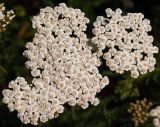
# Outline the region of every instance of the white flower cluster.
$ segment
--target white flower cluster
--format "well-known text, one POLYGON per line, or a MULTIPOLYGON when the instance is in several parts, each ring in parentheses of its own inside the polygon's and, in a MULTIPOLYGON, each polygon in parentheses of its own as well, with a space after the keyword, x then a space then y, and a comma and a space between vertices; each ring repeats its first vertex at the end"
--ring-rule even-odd
MULTIPOLYGON (((4 99, 3 97, 3 102, 7 104, 10 111, 18 110, 17 111, 18 113, 17 117, 18 116, 22 122, 26 124, 29 123, 36 125, 37 125, 39 120, 42 122, 45 122, 49 120, 47 119, 52 119, 57 117, 59 114, 63 112, 64 108, 62 105, 63 103, 64 105, 64 100, 59 100, 61 99, 57 96, 61 95, 58 89, 52 86, 52 88, 49 84, 45 84, 45 86, 42 85, 44 85, 44 81, 41 79, 35 79, 33 80, 33 84, 37 84, 33 87, 32 87, 29 85, 27 83, 24 78, 18 77, 17 78, 15 81, 11 81, 9 85, 9 88, 11 89, 7 89, 3 91, 4 99)), ((63 95, 61 92, 62 97, 61 98, 63 99, 63 95)))
POLYGON ((151 115, 149 116, 153 118, 153 123, 155 127, 160 127, 160 106, 157 106, 157 107, 151 110, 149 115, 151 115))
POLYGON ((4 90, 3 93, 4 97, 3 102, 6 103, 11 111, 16 110, 18 111, 18 116, 24 124, 29 123, 37 125, 38 121, 44 122, 55 117, 64 110, 63 104, 67 103, 72 106, 79 105, 85 110, 89 105, 89 103, 96 106, 100 101, 96 98, 96 94, 102 90, 105 86, 109 84, 108 77, 102 77, 97 68, 101 63, 96 54, 91 51, 92 48, 88 45, 88 40, 84 32, 87 28, 86 25, 89 21, 85 16, 85 14, 78 9, 69 8, 63 3, 53 9, 49 7, 40 10, 40 14, 32 19, 33 26, 37 31, 34 38, 32 42, 27 43, 26 47, 27 49, 23 54, 29 59, 26 63, 27 68, 30 68, 32 76, 34 77, 31 85, 28 85, 24 78, 19 77, 14 81, 9 84, 9 89, 4 90))
POLYGON ((153 40, 152 36, 148 35, 148 32, 151 31, 150 21, 146 19, 144 19, 144 15, 140 13, 129 13, 126 15, 122 16, 122 11, 119 9, 115 10, 117 11, 112 11, 109 7, 106 11, 107 17, 99 16, 94 24, 93 34, 96 36, 92 38, 92 42, 97 45, 98 51, 98 55, 103 57, 106 61, 106 64, 110 69, 111 70, 121 74, 125 71, 130 71, 131 73, 131 77, 137 78, 140 74, 144 74, 150 71, 150 72, 154 70, 154 67, 156 63, 156 59, 154 58, 154 54, 158 52, 158 48, 152 44, 153 40))
POLYGON ((5 9, 4 4, 0 4, 0 32, 5 30, 5 28, 9 23, 15 16, 13 10, 9 11, 8 10, 5 14, 5 9))

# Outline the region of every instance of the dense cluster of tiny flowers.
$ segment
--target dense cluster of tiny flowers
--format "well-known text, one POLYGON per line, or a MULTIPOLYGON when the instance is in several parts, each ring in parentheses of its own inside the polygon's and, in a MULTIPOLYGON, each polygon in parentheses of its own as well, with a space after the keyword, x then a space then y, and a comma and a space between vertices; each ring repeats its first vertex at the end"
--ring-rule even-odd
POLYGON ((4 31, 6 27, 9 23, 15 16, 13 10, 9 11, 6 12, 5 9, 4 4, 0 4, 0 32, 4 31))
POLYGON ((49 120, 47 119, 52 119, 57 117, 59 114, 63 112, 64 108, 62 105, 65 102, 62 100, 60 100, 59 95, 59 90, 47 84, 44 85, 46 86, 42 86, 44 82, 43 80, 39 79, 34 79, 33 83, 36 83, 36 86, 32 87, 28 84, 27 83, 24 78, 20 77, 16 77, 18 78, 14 81, 11 81, 9 84, 9 88, 11 89, 5 89, 3 92, 4 97, 2 102, 7 104, 10 111, 14 111, 15 109, 18 113, 17 117, 18 116, 22 122, 26 124, 29 123, 36 125, 37 125, 39 120, 42 122, 45 122, 49 120))
POLYGON ((94 32, 95 37, 92 38, 92 42, 97 45, 98 51, 97 51, 99 56, 101 56, 106 60, 106 64, 110 69, 111 70, 121 74, 125 72, 126 71, 130 71, 131 75, 131 77, 137 78, 140 74, 144 74, 150 71, 150 72, 154 70, 154 67, 156 63, 156 59, 154 58, 154 54, 158 52, 158 48, 152 44, 153 40, 152 36, 148 35, 148 32, 151 31, 150 21, 146 19, 144 19, 144 15, 141 13, 129 13, 126 15, 122 16, 122 11, 119 9, 115 10, 117 11, 112 11, 110 8, 106 9, 106 18, 102 16, 98 16, 94 25, 93 34, 94 32))
POLYGON ((63 112, 64 109, 63 104, 67 103, 72 106, 79 105, 85 110, 89 105, 89 103, 96 106, 99 102, 98 98, 96 98, 96 94, 102 90, 109 82, 108 77, 102 77, 97 68, 101 63, 99 59, 95 53, 92 53, 91 48, 88 44, 88 40, 85 33, 86 25, 89 21, 85 16, 85 14, 78 9, 69 8, 63 3, 53 9, 49 7, 40 10, 40 14, 34 17, 32 21, 33 26, 37 31, 33 39, 33 42, 28 42, 26 45, 27 50, 23 54, 29 59, 26 63, 27 68, 31 69, 31 73, 33 77, 32 85, 28 85, 24 78, 19 77, 14 81, 9 84, 9 88, 3 91, 4 99, 3 97, 3 102, 6 103, 11 111, 16 110, 18 111, 18 116, 24 124, 30 123, 35 125, 38 124, 38 121, 45 122, 49 119, 55 118, 58 114, 63 112))
POLYGON ((149 114, 151 118, 152 116, 153 119, 153 125, 156 127, 160 127, 160 106, 157 106, 157 107, 151 110, 149 114))
POLYGON ((152 105, 152 102, 148 101, 145 97, 143 100, 138 100, 134 103, 130 103, 130 108, 129 106, 128 111, 132 116, 132 120, 135 126, 139 126, 141 124, 145 123, 148 118, 149 114, 148 115, 148 111, 152 105))
POLYGON ((31 42, 26 45, 27 49, 23 54, 28 57, 29 61, 26 62, 26 66, 32 70, 31 72, 32 76, 36 78, 40 78, 44 80, 46 84, 50 84, 52 86, 56 86, 63 94, 64 92, 67 102, 71 105, 75 105, 76 103, 82 106, 82 108, 88 108, 88 102, 91 102, 91 104, 95 105, 99 102, 95 97, 96 93, 100 91, 104 86, 108 84, 108 77, 101 78, 103 77, 100 75, 97 67, 100 66, 100 61, 95 54, 91 52, 91 48, 88 44, 88 40, 84 31, 87 29, 86 24, 90 21, 85 17, 85 14, 78 9, 69 8, 64 4, 59 4, 61 5, 53 9, 49 7, 42 9, 39 15, 34 17, 32 21, 33 23, 33 27, 37 29, 38 33, 34 36, 33 42, 31 42))

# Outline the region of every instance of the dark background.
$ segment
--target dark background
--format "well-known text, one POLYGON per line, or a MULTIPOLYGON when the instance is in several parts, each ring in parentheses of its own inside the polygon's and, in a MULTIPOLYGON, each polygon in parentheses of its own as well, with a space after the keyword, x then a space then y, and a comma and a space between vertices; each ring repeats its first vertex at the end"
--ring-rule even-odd
MULTIPOLYGON (((8 25, 7 30, 0 34, 0 127, 32 127, 32 125, 23 125, 20 121, 16 116, 17 112, 10 112, 5 104, 2 103, 2 90, 8 87, 8 83, 13 80, 18 76, 23 76, 29 81, 31 81, 30 70, 25 69, 25 63, 26 59, 22 54, 25 49, 25 44, 30 41, 32 41, 35 31, 32 27, 30 20, 33 16, 39 13, 39 9, 49 6, 53 7, 57 5, 62 2, 64 2, 69 6, 74 8, 78 8, 82 10, 90 20, 90 24, 88 26, 87 33, 88 37, 92 37, 92 25, 98 15, 105 15, 105 8, 111 8, 114 10, 117 8, 121 8, 125 13, 130 12, 140 12, 144 14, 146 18, 151 20, 151 24, 153 28, 151 33, 155 38, 154 45, 160 47, 160 0, 67 0, 63 1, 55 0, 0 0, 0 3, 4 3, 8 10, 13 9, 15 12, 16 16, 12 22, 8 25)), ((157 60, 157 64, 154 72, 143 75, 136 79, 131 78, 129 74, 127 73, 120 75, 113 72, 109 71, 109 69, 103 66, 100 69, 101 74, 108 76, 110 80, 110 84, 97 95, 100 98, 101 102, 97 107, 90 106, 87 110, 83 110, 79 107, 72 107, 66 106, 65 112, 56 119, 51 120, 43 124, 41 122, 37 127, 132 127, 134 126, 131 120, 131 115, 127 113, 127 109, 130 103, 138 99, 146 98, 154 103, 153 107, 160 104, 160 54, 156 55, 157 60)), ((149 119, 146 123, 139 127, 153 127, 151 120, 149 119)))

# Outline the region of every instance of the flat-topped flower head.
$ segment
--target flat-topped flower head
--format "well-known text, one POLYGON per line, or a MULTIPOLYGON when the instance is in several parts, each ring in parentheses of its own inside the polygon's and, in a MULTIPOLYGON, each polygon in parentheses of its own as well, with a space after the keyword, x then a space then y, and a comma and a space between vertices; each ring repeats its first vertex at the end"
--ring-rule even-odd
POLYGON ((89 19, 85 17, 85 14, 79 9, 68 8, 65 3, 61 3, 61 4, 53 9, 50 7, 45 8, 40 10, 40 14, 32 19, 33 28, 36 28, 38 32, 47 35, 52 35, 53 33, 54 37, 56 37, 58 36, 62 38, 64 36, 77 36, 82 40, 87 36, 82 32, 86 31, 87 26, 86 25, 88 22, 89 24, 89 19))
POLYGON ((144 19, 144 15, 141 13, 127 13, 127 15, 122 15, 122 11, 119 9, 115 10, 117 11, 112 11, 110 8, 106 9, 106 17, 100 16, 98 16, 94 25, 93 34, 94 32, 95 37, 92 38, 92 42, 97 45, 98 51, 97 50, 98 55, 103 57, 106 61, 106 64, 111 70, 121 74, 125 72, 126 71, 130 71, 131 75, 131 77, 137 78, 140 74, 144 74, 150 71, 150 72, 154 70, 154 67, 156 63, 156 59, 154 58, 154 54, 158 52, 158 48, 152 44, 153 40, 152 36, 147 33, 151 31, 150 21, 148 19, 144 19))
POLYGON ((53 9, 49 7, 41 10, 39 15, 34 17, 32 21, 33 22, 33 26, 38 31, 33 40, 33 42, 31 42, 26 45, 27 49, 23 54, 30 60, 26 62, 26 66, 32 70, 31 75, 36 78, 41 78, 46 81, 46 83, 57 87, 61 92, 65 94, 67 102, 72 106, 78 104, 83 108, 87 108, 89 104, 88 102, 91 102, 91 104, 95 105, 99 102, 95 97, 96 93, 100 91, 109 82, 107 77, 102 78, 102 76, 100 75, 97 67, 100 66, 100 61, 97 57, 96 54, 92 53, 91 48, 88 44, 88 40, 86 34, 84 33, 86 30, 86 25, 89 21, 85 16, 85 14, 78 9, 69 8, 63 3, 53 9))
MULTIPOLYGON (((56 118, 57 114, 63 113, 64 107, 61 105, 63 105, 65 101, 60 100, 60 96, 59 98, 58 95, 60 92, 56 87, 45 84, 45 86, 41 86, 45 83, 44 82, 42 79, 34 79, 32 83, 36 85, 33 87, 32 87, 28 84, 27 83, 24 78, 20 77, 16 77, 18 78, 14 81, 11 81, 9 85, 9 89, 4 90, 3 93, 4 98, 3 99, 3 103, 7 104, 10 111, 14 111, 14 110, 18 111, 18 114, 17 115, 23 123, 27 124, 30 123, 36 125, 38 124, 38 121, 43 122, 49 121, 47 120, 50 119, 56 118)), ((61 99, 63 96, 63 94, 60 95, 62 96, 61 99)))
POLYGON ((13 10, 9 11, 6 11, 4 5, 5 4, 0 4, 0 32, 4 31, 6 28, 6 27, 15 16, 13 10))
MULTIPOLYGON (((49 7, 40 10, 39 15, 35 16, 32 21, 33 26, 37 31, 34 37, 32 42, 28 42, 26 45, 27 50, 23 54, 29 59, 26 63, 27 68, 31 69, 31 73, 33 77, 32 85, 27 85, 26 81, 19 81, 19 79, 11 82, 9 86, 13 86, 9 89, 5 89, 3 93, 4 97, 3 101, 6 103, 11 111, 16 110, 18 111, 18 116, 23 123, 27 123, 36 124, 40 121, 45 122, 49 119, 56 118, 58 114, 62 113, 64 109, 63 104, 67 103, 72 106, 78 105, 85 109, 89 106, 89 103, 96 106, 100 101, 96 98, 96 94, 102 90, 109 82, 108 77, 104 77, 99 73, 98 68, 101 63, 99 59, 95 53, 92 53, 91 48, 88 43, 87 35, 84 33, 86 29, 86 25, 89 21, 81 10, 77 9, 69 8, 63 3, 53 9, 49 7), (17 107, 14 102, 17 101, 21 104, 22 102, 23 106, 17 107), (22 97, 18 98, 17 92, 22 93, 22 97), (26 85, 27 89, 23 88, 26 85), (13 95, 10 98, 10 93, 13 95)), ((19 78, 22 80, 25 78, 19 78)))

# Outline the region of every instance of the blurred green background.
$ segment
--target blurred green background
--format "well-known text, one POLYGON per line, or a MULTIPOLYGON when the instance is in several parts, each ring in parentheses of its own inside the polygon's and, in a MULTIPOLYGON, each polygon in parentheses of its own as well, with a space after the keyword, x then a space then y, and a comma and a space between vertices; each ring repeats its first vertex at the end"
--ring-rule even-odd
MULTIPOLYGON (((63 1, 55 0, 0 0, 0 3, 4 3, 7 9, 7 10, 14 9, 16 16, 12 22, 8 25, 7 30, 0 34, 0 127, 32 127, 32 125, 23 125, 20 121, 16 116, 17 112, 10 112, 5 104, 2 103, 2 90, 8 87, 8 83, 13 80, 18 76, 23 76, 29 81, 33 80, 30 74, 30 70, 25 69, 25 63, 26 59, 22 54, 25 49, 25 44, 30 41, 31 41, 36 31, 32 27, 30 19, 35 15, 39 13, 39 9, 48 6, 53 7, 64 1, 69 7, 78 8, 85 12, 86 16, 91 20, 87 31, 88 37, 92 37, 92 25, 98 15, 105 15, 105 9, 108 8, 116 9, 117 8, 121 8, 125 13, 130 12, 140 12, 144 14, 146 18, 150 19, 153 29, 151 33, 155 38, 154 45, 160 47, 160 0, 67 0, 63 1)), ((156 68, 154 72, 143 75, 136 79, 131 78, 128 73, 121 75, 115 73, 110 71, 107 67, 102 66, 100 69, 101 74, 108 76, 110 80, 110 84, 97 95, 100 98, 101 102, 97 107, 90 106, 87 110, 83 110, 79 107, 70 107, 66 105, 66 108, 64 113, 60 115, 57 119, 51 120, 44 124, 40 123, 37 127, 132 127, 134 126, 131 120, 131 115, 127 111, 130 102, 134 102, 135 100, 140 99, 145 97, 149 100, 153 102, 153 107, 160 104, 160 54, 156 55, 157 61, 156 68)), ((139 127, 153 127, 151 120, 149 120, 144 124, 139 127)))

